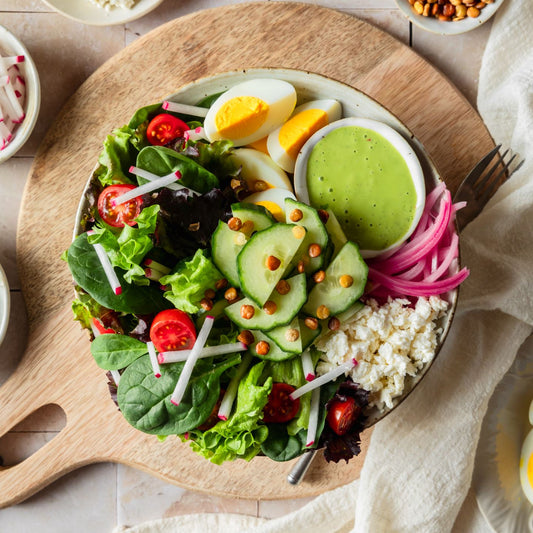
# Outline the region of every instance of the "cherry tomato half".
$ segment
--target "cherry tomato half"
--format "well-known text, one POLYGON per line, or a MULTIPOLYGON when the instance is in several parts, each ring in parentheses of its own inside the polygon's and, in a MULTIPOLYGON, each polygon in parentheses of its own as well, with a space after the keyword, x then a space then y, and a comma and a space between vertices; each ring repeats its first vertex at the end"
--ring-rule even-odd
POLYGON ((141 213, 142 200, 138 197, 118 205, 114 204, 114 199, 136 187, 134 185, 124 184, 112 185, 105 188, 100 194, 98 200, 98 211, 102 219, 108 224, 114 227, 123 227, 127 224, 132 226, 137 223, 133 220, 141 213))
POLYGON ((327 421, 332 430, 338 435, 343 435, 348 432, 361 413, 361 409, 352 397, 347 397, 345 401, 339 400, 334 400, 329 403, 327 415, 327 421))
POLYGON ((187 124, 178 118, 172 115, 163 113, 158 115, 152 119, 147 128, 147 140, 153 145, 161 146, 167 144, 178 137, 182 137, 185 131, 190 130, 187 124))
POLYGON ((158 352, 175 351, 188 349, 192 349, 196 338, 196 333, 194 325, 187 313, 177 309, 170 309, 159 312, 155 317, 152 323, 150 331, 150 338, 158 352))
POLYGON ((114 329, 106 327, 100 319, 93 317, 92 319, 92 323, 94 327, 99 334, 112 334, 116 333, 114 329))
POLYGON ((287 422, 294 418, 299 410, 300 403, 299 399, 293 400, 288 396, 296 389, 292 386, 285 383, 274 383, 271 391, 269 395, 268 400, 263 412, 264 414, 263 421, 267 423, 280 423, 287 422))

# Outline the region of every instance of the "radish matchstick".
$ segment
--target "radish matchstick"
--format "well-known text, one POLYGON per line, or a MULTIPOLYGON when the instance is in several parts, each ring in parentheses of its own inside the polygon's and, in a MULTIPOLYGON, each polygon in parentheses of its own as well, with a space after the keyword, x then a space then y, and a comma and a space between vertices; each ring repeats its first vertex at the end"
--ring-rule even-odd
POLYGON ((214 316, 207 316, 202 327, 201 328, 191 352, 184 365, 173 393, 170 400, 172 404, 179 406, 191 377, 195 365, 201 352, 204 347, 214 322, 214 316))
POLYGON ((302 366, 304 374, 306 381, 312 381, 316 376, 312 360, 311 355, 309 350, 305 350, 301 356, 302 362, 302 366))
MULTIPOLYGON (((238 352, 247 350, 247 346, 243 343, 237 342, 221 345, 204 347, 198 357, 200 358, 204 358, 238 352)), ((180 350, 178 351, 172 351, 162 352, 158 354, 158 360, 160 364, 180 362, 186 361, 192 350, 180 350)))
POLYGON ((147 344, 148 351, 153 371, 154 371, 154 375, 157 379, 161 377, 161 373, 156 353, 155 347, 153 343, 154 342, 148 341, 147 344))
MULTIPOLYGON (((122 289, 120 283, 116 274, 112 266, 109 258, 103 247, 98 243, 92 243, 95 250, 111 287, 116 295, 120 295, 122 293, 122 289)), ((93 235, 95 231, 88 231, 87 234, 89 235, 93 235)))
POLYGON ((164 187, 172 183, 181 178, 181 173, 177 171, 173 173, 159 178, 139 186, 119 196, 114 199, 114 205, 120 205, 142 195, 164 187))
POLYGON ((306 393, 315 389, 328 382, 333 381, 343 374, 349 372, 358 363, 354 358, 351 361, 343 363, 336 368, 319 377, 297 389, 290 394, 290 398, 294 400, 306 393))
POLYGON ((164 101, 162 104, 162 108, 165 110, 188 115, 199 117, 205 117, 208 112, 208 108, 204 108, 202 107, 168 101, 164 101))
POLYGON ((248 351, 237 369, 236 373, 229 383, 220 405, 218 413, 218 418, 222 420, 227 420, 230 416, 234 401, 237 395, 239 383, 250 365, 252 360, 252 355, 248 351))

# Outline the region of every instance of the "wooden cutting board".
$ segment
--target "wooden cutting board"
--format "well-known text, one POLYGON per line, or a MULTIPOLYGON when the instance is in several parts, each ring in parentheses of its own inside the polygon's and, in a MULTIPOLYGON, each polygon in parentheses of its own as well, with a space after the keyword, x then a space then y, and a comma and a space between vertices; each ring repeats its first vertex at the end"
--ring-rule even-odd
POLYGON ((43 141, 30 172, 21 207, 17 240, 17 260, 29 317, 29 344, 19 367, 0 390, 0 436, 44 404, 58 404, 66 414, 66 427, 52 440, 21 464, 0 470, 0 507, 18 503, 64 474, 83 465, 103 461, 115 461, 139 468, 185 488, 238 498, 271 499, 312 496, 347 483, 359 476, 369 438, 366 434, 363 453, 348 465, 327 464, 319 456, 305 481, 295 488, 285 481, 292 464, 272 462, 264 458, 216 466, 199 457, 173 437, 162 443, 129 427, 109 397, 104 372, 97 367, 90 355, 88 339, 71 316, 72 282, 66 265, 59 257, 69 245, 78 202, 107 134, 127 121, 136 108, 158 100, 199 77, 248 67, 285 67, 310 71, 339 80, 369 94, 397 115, 423 143, 452 190, 479 155, 494 145, 478 114, 441 74, 406 46, 371 25, 343 13, 307 4, 267 2, 235 5, 198 12, 163 25, 123 50, 94 73, 68 101, 43 141))

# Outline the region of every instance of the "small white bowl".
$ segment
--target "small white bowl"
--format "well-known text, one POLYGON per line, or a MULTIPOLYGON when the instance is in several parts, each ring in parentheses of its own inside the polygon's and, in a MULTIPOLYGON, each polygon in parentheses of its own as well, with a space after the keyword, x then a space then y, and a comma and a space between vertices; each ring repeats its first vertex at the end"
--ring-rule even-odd
POLYGON ((0 150, 0 163, 4 162, 14 155, 24 144, 28 139, 32 132, 37 121, 39 113, 41 98, 40 82, 36 67, 27 49, 22 42, 4 27, 0 25, 0 52, 4 55, 23 55, 25 58, 24 62, 18 64, 26 84, 26 94, 24 107, 25 117, 23 121, 15 130, 13 138, 3 150, 0 150))
POLYGON ((5 272, 0 264, 0 345, 5 337, 9 321, 10 309, 10 292, 7 278, 5 272))
POLYGON ((504 0, 497 0, 492 4, 487 4, 480 12, 479 16, 475 18, 467 17, 458 21, 441 21, 434 17, 425 17, 415 12, 414 9, 407 0, 396 0, 397 6, 410 21, 417 26, 430 32, 441 35, 455 35, 467 32, 477 28, 491 18, 502 4, 504 0))
POLYGON ((348 117, 331 123, 317 131, 304 145, 297 157, 294 175, 294 186, 296 195, 299 201, 310 204, 307 183, 307 166, 310 155, 317 142, 336 129, 353 126, 365 128, 375 132, 387 140, 400 154, 406 163, 412 179, 416 194, 416 201, 413 219, 406 233, 398 240, 387 248, 378 250, 360 250, 362 257, 370 258, 393 250, 403 243, 413 232, 418 224, 424 209, 425 201, 425 180, 422 168, 414 149, 404 137, 392 127, 382 122, 365 118, 348 117))

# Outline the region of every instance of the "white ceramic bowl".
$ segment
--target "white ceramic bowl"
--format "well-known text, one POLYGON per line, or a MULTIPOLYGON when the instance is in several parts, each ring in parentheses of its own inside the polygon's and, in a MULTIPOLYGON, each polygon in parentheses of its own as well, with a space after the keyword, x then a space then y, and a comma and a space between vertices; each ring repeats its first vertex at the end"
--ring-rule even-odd
POLYGON ((413 7, 409 4, 408 0, 396 0, 396 4, 403 13, 413 24, 430 32, 442 35, 455 35, 467 32, 477 28, 492 17, 505 0, 497 0, 492 4, 487 4, 484 8, 480 10, 480 15, 476 18, 467 17, 459 21, 441 21, 434 17, 425 17, 416 13, 413 7))
POLYGON ((41 98, 40 82, 36 67, 27 49, 22 42, 3 26, 0 26, 0 52, 4 55, 23 55, 25 58, 24 62, 17 64, 26 82, 26 94, 24 107, 25 117, 23 121, 15 130, 13 139, 9 143, 4 149, 0 151, 0 163, 6 161, 18 151, 23 146, 30 136, 37 121, 39 113, 41 98))
POLYGON ((5 337, 9 321, 10 309, 10 292, 7 278, 3 269, 0 264, 0 345, 5 337))
POLYGON ((408 167, 416 191, 416 204, 412 223, 404 235, 387 248, 378 250, 361 250, 361 255, 365 258, 371 258, 385 252, 391 251, 396 248, 408 238, 416 228, 424 209, 425 201, 425 180, 423 171, 414 149, 395 129, 382 122, 365 118, 348 117, 334 122, 320 129, 305 143, 297 157, 294 175, 294 185, 297 198, 304 203, 310 203, 307 185, 307 168, 310 155, 317 142, 326 136, 335 129, 352 126, 365 128, 375 132, 387 140, 401 155, 408 167))
POLYGON ((68 18, 88 25, 103 26, 121 24, 135 20, 145 15, 157 7, 164 0, 139 0, 131 9, 115 7, 107 10, 96 5, 87 0, 42 0, 46 4, 68 18))

